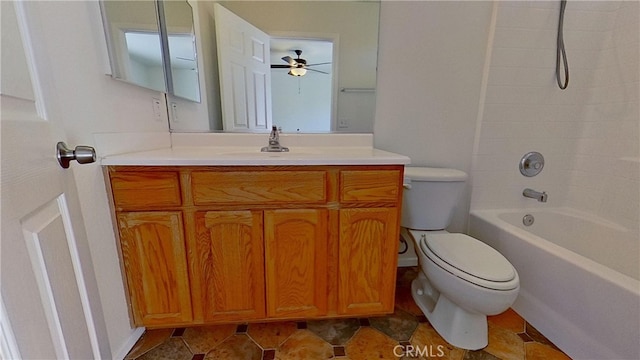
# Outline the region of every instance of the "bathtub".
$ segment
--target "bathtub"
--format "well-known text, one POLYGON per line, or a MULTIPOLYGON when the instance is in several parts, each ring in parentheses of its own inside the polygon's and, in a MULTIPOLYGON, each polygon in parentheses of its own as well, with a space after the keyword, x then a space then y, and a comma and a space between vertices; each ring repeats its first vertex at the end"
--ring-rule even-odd
POLYGON ((475 210, 470 213, 469 234, 498 250, 512 263, 519 273, 521 285, 519 296, 513 306, 514 310, 574 359, 640 359, 640 263, 639 259, 640 253, 638 233, 615 224, 569 208, 514 210, 475 210), (531 226, 523 225, 523 216, 530 213, 536 219, 531 226))

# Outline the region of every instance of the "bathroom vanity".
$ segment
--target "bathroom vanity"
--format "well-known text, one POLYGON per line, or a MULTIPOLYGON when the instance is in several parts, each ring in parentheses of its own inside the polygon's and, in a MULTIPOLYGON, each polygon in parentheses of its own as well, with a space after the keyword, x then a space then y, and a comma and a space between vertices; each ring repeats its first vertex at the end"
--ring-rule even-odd
POLYGON ((223 149, 175 148, 103 158, 119 240, 120 255, 133 322, 138 326, 159 327, 285 319, 306 319, 383 314, 393 312, 403 173, 406 157, 373 149, 292 150, 291 154, 273 154, 223 149))

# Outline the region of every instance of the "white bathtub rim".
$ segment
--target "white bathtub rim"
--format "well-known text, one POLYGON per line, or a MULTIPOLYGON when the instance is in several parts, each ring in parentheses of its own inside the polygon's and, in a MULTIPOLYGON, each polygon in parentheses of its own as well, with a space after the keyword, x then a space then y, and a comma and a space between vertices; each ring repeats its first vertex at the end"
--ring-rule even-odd
POLYGON ((587 220, 591 222, 599 224, 605 227, 611 228, 616 231, 625 232, 630 232, 630 229, 625 226, 610 220, 603 218, 592 213, 580 210, 570 207, 531 207, 529 208, 501 208, 479 209, 471 210, 471 214, 475 212, 490 213, 497 217, 501 213, 525 213, 547 212, 558 213, 587 220))
POLYGON ((613 283, 636 295, 640 296, 640 280, 619 272, 597 262, 558 245, 550 241, 509 223, 499 218, 497 215, 508 212, 515 212, 525 214, 532 212, 549 211, 562 213, 577 216, 584 214, 586 219, 590 220, 599 221, 604 225, 610 225, 614 228, 623 229, 622 231, 627 231, 629 230, 619 225, 592 215, 570 208, 560 207, 558 208, 533 208, 519 209, 515 208, 509 209, 478 209, 470 211, 470 215, 481 219, 491 224, 505 224, 501 229, 506 232, 540 248, 544 251, 559 257, 568 262, 588 272, 605 280, 613 283))

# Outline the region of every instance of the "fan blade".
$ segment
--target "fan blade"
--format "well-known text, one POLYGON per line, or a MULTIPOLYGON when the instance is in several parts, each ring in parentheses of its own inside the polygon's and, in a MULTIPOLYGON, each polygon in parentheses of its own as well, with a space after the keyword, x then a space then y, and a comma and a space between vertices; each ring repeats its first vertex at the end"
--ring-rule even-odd
POLYGON ((289 64, 290 65, 295 65, 296 63, 296 61, 292 58, 289 56, 284 56, 286 57, 282 57, 282 61, 283 60, 289 64))
POLYGON ((311 66, 322 65, 331 64, 331 62, 325 62, 323 63, 309 64, 305 66, 311 66))
POLYGON ((327 72, 321 71, 309 68, 305 68, 307 69, 305 70, 312 71, 324 74, 330 74, 327 72))
POLYGON ((286 65, 271 65, 271 68, 285 68, 289 69, 294 67, 296 66, 286 65))

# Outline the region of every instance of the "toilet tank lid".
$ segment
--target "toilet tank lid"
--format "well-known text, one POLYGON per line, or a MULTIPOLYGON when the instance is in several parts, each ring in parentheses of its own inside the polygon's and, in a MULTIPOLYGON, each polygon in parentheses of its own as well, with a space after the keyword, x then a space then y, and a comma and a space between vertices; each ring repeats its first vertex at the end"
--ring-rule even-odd
POLYGON ((462 171, 454 169, 445 168, 423 167, 405 167, 404 172, 404 176, 408 178, 412 181, 440 181, 445 182, 449 181, 453 182, 458 181, 466 181, 468 177, 466 173, 462 171))

